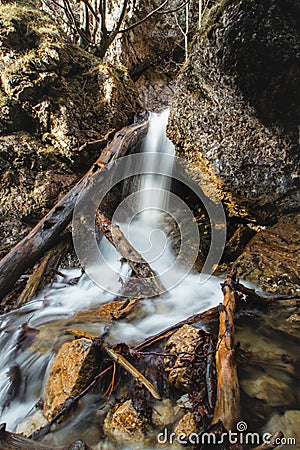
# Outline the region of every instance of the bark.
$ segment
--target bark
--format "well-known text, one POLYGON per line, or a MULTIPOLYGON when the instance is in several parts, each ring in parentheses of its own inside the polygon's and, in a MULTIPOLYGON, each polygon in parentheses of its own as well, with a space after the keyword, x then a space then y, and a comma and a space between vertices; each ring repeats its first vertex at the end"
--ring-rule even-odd
POLYGON ((105 148, 98 159, 87 173, 47 214, 31 231, 28 235, 17 244, 0 262, 0 294, 2 298, 12 290, 16 281, 25 271, 33 266, 47 250, 49 250, 56 242, 58 237, 64 230, 69 223, 78 197, 81 191, 87 183, 92 180, 96 173, 99 177, 99 171, 103 171, 104 177, 104 169, 107 164, 117 158, 125 155, 127 151, 136 145, 145 135, 148 125, 148 121, 144 120, 143 122, 134 124, 124 128, 119 131, 111 142, 105 148))
POLYGON ((224 298, 220 313, 219 324, 219 330, 216 356, 217 378, 217 397, 213 419, 212 423, 217 423, 220 419, 227 430, 233 429, 240 415, 240 392, 237 372, 236 355, 236 350, 234 346, 234 316, 236 308, 236 303, 241 295, 237 290, 236 273, 234 272, 227 276, 226 280, 222 287, 224 298))
POLYGON ((28 280, 24 289, 20 295, 14 303, 14 308, 18 308, 23 305, 29 302, 38 294, 43 290, 45 286, 53 281, 54 277, 62 259, 66 252, 67 252, 70 245, 70 235, 62 237, 56 246, 47 252, 40 262, 38 262, 34 268, 33 273, 29 276, 28 280))
MULTIPOLYGON (((128 263, 134 273, 141 283, 133 283, 134 295, 149 296, 157 295, 165 290, 154 271, 146 261, 129 242, 117 225, 113 223, 106 217, 102 213, 98 212, 96 216, 96 223, 102 233, 116 249, 128 263), (136 284, 139 286, 134 286, 136 284)), ((127 296, 129 296, 127 291, 127 296)))

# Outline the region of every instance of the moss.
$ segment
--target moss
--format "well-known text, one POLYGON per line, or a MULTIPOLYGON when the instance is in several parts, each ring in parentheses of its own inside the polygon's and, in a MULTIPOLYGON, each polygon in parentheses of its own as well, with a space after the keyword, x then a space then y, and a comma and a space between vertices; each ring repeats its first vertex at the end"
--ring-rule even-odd
POLYGON ((27 1, 25 2, 15 2, 4 5, 0 5, 0 12, 1 32, 4 43, 6 47, 10 47, 19 50, 25 51, 29 48, 36 48, 42 41, 55 42, 61 41, 64 37, 61 31, 51 17, 43 11, 41 11, 38 5, 35 1, 27 1))
POLYGON ((204 24, 204 25, 200 31, 199 34, 209 36, 210 34, 213 30, 221 25, 220 19, 224 11, 229 5, 242 2, 240 1, 242 0, 219 0, 216 6, 209 11, 207 19, 204 24))

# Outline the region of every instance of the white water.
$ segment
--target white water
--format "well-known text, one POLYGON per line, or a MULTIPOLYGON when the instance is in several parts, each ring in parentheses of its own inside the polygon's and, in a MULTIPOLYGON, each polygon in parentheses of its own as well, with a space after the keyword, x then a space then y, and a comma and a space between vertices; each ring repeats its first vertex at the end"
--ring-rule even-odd
MULTIPOLYGON (((29 304, 18 310, 2 316, 0 326, 0 347, 1 351, 0 372, 0 421, 7 423, 8 430, 14 430, 17 424, 34 410, 34 405, 42 395, 51 362, 60 345, 69 338, 63 333, 69 327, 78 328, 100 336, 103 332, 104 324, 78 323, 72 316, 79 311, 86 311, 112 300, 113 295, 103 291, 85 276, 82 276, 77 285, 68 284, 69 280, 80 275, 80 269, 71 270, 62 270, 66 277, 58 276, 52 288, 48 288, 29 304), (24 351, 16 347, 21 333, 21 326, 25 323, 40 331, 31 346, 24 351), (11 384, 8 374, 9 369, 14 366, 20 367, 22 379, 21 385, 9 404, 4 407, 11 384)), ((219 286, 220 280, 213 276, 204 284, 199 284, 199 274, 190 274, 173 289, 158 298, 143 300, 141 316, 130 322, 122 320, 111 325, 107 340, 111 342, 123 341, 129 344, 138 341, 167 327, 195 313, 206 310, 222 301, 222 295, 219 286)), ((166 238, 160 228, 159 222, 161 211, 165 209, 167 199, 163 191, 170 189, 170 178, 152 175, 146 175, 141 182, 142 194, 140 198, 140 210, 151 203, 150 210, 143 212, 129 228, 124 225, 123 230, 138 250, 148 252, 144 245, 150 243, 151 251, 146 259, 151 262, 154 268, 159 272, 172 263, 175 257, 171 251, 166 238), (154 204, 151 195, 151 188, 159 189, 162 193, 155 198, 154 204), (159 250, 159 258, 155 248, 157 243, 159 250), (163 251, 160 250, 164 241, 163 251)), ((157 152, 157 164, 159 164, 159 152, 175 153, 173 147, 165 135, 168 113, 164 112, 161 116, 152 115, 150 127, 144 150, 157 152)), ((120 270, 120 257, 112 246, 103 239, 100 247, 112 265, 120 270)), ((72 442, 81 437, 79 428, 72 432, 72 442)), ((54 444, 64 444, 65 438, 61 437, 54 444)), ((166 173, 172 174, 172 165, 166 168, 166 173)), ((155 171, 155 166, 150 168, 155 171)))

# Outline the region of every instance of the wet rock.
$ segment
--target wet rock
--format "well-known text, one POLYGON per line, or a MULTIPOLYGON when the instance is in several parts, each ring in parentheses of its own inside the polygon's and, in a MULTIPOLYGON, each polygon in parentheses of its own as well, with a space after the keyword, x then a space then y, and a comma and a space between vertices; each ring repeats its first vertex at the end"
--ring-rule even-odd
POLYGON ((80 312, 75 314, 74 319, 78 321, 94 323, 95 322, 99 322, 115 320, 121 319, 127 317, 131 312, 136 304, 136 300, 132 299, 127 301, 126 299, 122 301, 114 301, 103 305, 97 309, 84 312, 80 312))
POLYGON ((245 246, 256 233, 254 230, 245 225, 240 225, 236 230, 227 243, 224 250, 223 259, 225 258, 226 261, 233 262, 244 250, 245 246))
POLYGON ((174 431, 177 436, 181 441, 188 438, 188 436, 192 434, 197 432, 196 422, 194 416, 193 412, 188 412, 187 415, 186 413, 175 428, 174 431))
MULTIPOLYGON (((273 1, 272 5, 255 0, 247 2, 213 1, 206 11, 201 32, 195 37, 190 53, 188 62, 180 74, 171 108, 168 135, 175 145, 179 156, 189 159, 208 179, 209 183, 215 186, 229 213, 241 217, 248 217, 262 224, 274 221, 281 215, 297 210, 299 205, 299 192, 298 188, 300 168, 299 151, 299 133, 298 128, 300 112, 299 107, 299 54, 300 42, 298 28, 295 18, 300 14, 298 3, 273 1)), ((190 174, 197 179, 197 172, 190 174)))
POLYGON ((16 432, 17 434, 21 434, 26 437, 29 437, 32 433, 40 428, 45 426, 48 422, 43 413, 41 410, 37 410, 35 413, 26 418, 18 424, 16 428, 16 432))
POLYGON ((44 398, 44 415, 49 420, 59 412, 66 401, 71 397, 78 395, 88 384, 91 380, 97 369, 96 354, 95 348, 92 341, 88 339, 82 338, 73 341, 69 343, 64 343, 57 354, 51 366, 49 375, 46 386, 44 398))
POLYGON ((252 281, 259 284, 262 289, 279 294, 295 295, 300 293, 300 259, 299 255, 300 235, 300 214, 283 217, 273 226, 257 233, 247 245, 243 253, 237 260, 235 264, 238 270, 238 275, 248 281, 252 281))
POLYGON ((251 379, 242 378, 240 381, 242 389, 251 397, 263 400, 270 406, 291 406, 295 403, 295 399, 289 385, 283 381, 279 379, 274 378, 269 375, 254 371, 251 379))
POLYGON ((176 357, 165 357, 165 363, 166 371, 169 372, 168 377, 169 383, 174 385, 177 388, 187 391, 189 389, 193 374, 193 370, 189 360, 190 354, 193 354, 199 340, 199 330, 190 325, 184 325, 175 332, 168 340, 165 347, 165 353, 178 354, 176 357))
POLYGON ((289 444, 285 442, 283 448, 293 450, 297 447, 297 445, 300 441, 300 432, 299 428, 300 418, 300 410, 289 410, 282 414, 275 413, 264 427, 263 431, 266 433, 270 433, 272 434, 279 430, 283 432, 285 439, 294 438, 295 440, 293 443, 289 444))
POLYGON ((124 444, 136 442, 143 442, 145 438, 145 425, 144 420, 142 417, 134 408, 131 400, 126 400, 122 405, 116 405, 107 415, 104 422, 104 433, 111 439, 120 444, 124 444))
POLYGON ((153 425, 157 427, 166 427, 170 425, 180 418, 182 414, 182 409, 180 412, 179 408, 174 408, 171 399, 165 399, 160 402, 157 402, 153 405, 152 420, 153 425))

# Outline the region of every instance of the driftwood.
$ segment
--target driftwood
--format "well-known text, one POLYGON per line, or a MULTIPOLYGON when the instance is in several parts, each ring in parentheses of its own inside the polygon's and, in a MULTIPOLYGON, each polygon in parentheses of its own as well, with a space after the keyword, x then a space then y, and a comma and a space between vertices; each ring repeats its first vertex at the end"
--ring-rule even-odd
MULTIPOLYGON (((128 263, 133 272, 139 280, 140 282, 134 289, 134 293, 137 295, 139 291, 143 291, 142 294, 147 295, 157 295, 165 290, 154 271, 147 262, 130 243, 117 225, 113 223, 106 217, 102 213, 98 212, 96 216, 96 223, 102 233, 128 263)), ((127 292, 125 296, 129 296, 127 292)))
POLYGON ((217 378, 217 397, 213 419, 212 423, 216 423, 221 420, 226 429, 230 430, 234 428, 236 422, 240 416, 240 393, 236 361, 236 350, 234 346, 234 316, 238 299, 242 296, 237 290, 236 272, 234 270, 226 279, 222 286, 224 297, 223 303, 221 307, 219 323, 219 332, 216 356, 217 378))
MULTIPOLYGON (((39 443, 35 442, 31 439, 26 438, 20 435, 6 431, 5 424, 0 424, 0 446, 1 450, 50 450, 49 445, 39 443)), ((51 444, 51 450, 92 450, 83 441, 77 441, 69 446, 56 446, 51 444)))
POLYGON ((35 264, 47 250, 49 250, 56 243, 59 236, 69 223, 79 194, 86 184, 89 181, 103 170, 103 177, 105 172, 104 169, 106 165, 117 158, 125 155, 128 150, 134 146, 144 137, 148 127, 148 120, 141 123, 134 124, 124 128, 117 133, 112 141, 105 148, 98 159, 87 173, 47 214, 31 231, 28 235, 19 242, 0 262, 0 296, 2 298, 12 290, 15 283, 24 272, 35 264))

